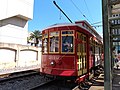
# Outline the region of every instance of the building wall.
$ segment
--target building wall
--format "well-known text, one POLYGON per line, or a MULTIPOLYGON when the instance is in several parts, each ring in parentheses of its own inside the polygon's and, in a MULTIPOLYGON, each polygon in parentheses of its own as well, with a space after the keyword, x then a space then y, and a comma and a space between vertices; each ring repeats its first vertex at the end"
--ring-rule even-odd
MULTIPOLYGON (((113 42, 113 47, 114 45, 115 49, 114 51, 116 55, 119 53, 120 53, 120 37, 116 37, 112 39, 115 40, 119 40, 117 42, 113 42)), ((117 9, 115 8, 114 7, 112 17, 120 17, 120 8, 117 9)), ((116 35, 120 35, 120 28, 116 28, 111 30, 112 31, 111 34, 116 35)), ((119 26, 120 24, 120 20, 119 19, 117 20, 112 20, 111 24, 114 25, 119 26)), ((120 7, 120 3, 118 6, 120 7)))
POLYGON ((0 21, 0 42, 8 43, 12 43, 26 45, 27 43, 28 29, 28 21, 20 18, 18 17, 10 17, 12 18, 8 18, 0 21))
POLYGON ((0 43, 0 75, 3 74, 17 72, 29 70, 38 69, 41 67, 41 47, 37 47, 25 45, 14 44, 6 43, 0 43))
POLYGON ((15 16, 19 16, 24 18, 28 20, 28 19, 32 19, 33 17, 33 6, 34 0, 0 0, 0 20, 1 20, 15 16))
POLYGON ((27 44, 28 28, 28 20, 32 19, 33 17, 33 8, 34 0, 0 0, 0 42, 9 43, 20 44, 25 45, 27 44))

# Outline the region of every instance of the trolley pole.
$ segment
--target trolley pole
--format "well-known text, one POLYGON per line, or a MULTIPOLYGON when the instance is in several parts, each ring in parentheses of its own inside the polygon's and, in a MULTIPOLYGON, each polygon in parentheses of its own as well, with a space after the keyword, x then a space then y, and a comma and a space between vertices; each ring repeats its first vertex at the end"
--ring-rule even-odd
POLYGON ((66 13, 57 5, 55 1, 53 1, 54 5, 62 12, 71 23, 73 23, 71 19, 66 15, 68 14, 64 14, 66 13))
POLYGON ((110 34, 109 19, 109 1, 111 0, 102 0, 102 8, 103 22, 103 35, 104 49, 104 90, 112 90, 112 80, 111 65, 111 57, 112 59, 111 54, 111 47, 110 43, 111 45, 110 40, 110 34))

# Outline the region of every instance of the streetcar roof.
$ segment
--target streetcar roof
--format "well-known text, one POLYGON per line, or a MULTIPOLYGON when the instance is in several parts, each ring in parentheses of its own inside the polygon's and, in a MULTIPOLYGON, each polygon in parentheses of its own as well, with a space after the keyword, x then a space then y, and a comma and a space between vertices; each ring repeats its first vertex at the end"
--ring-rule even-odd
POLYGON ((50 26, 47 26, 49 27, 42 29, 45 30, 50 29, 51 28, 60 27, 67 26, 65 27, 70 26, 77 26, 82 28, 89 32, 91 31, 87 30, 88 29, 83 26, 79 24, 73 23, 56 23, 58 24, 54 24, 50 26))
MULTIPOLYGON (((54 24, 50 26, 47 26, 49 27, 42 29, 45 30, 52 28, 61 27, 66 26, 64 27, 71 26, 77 26, 85 30, 90 33, 95 37, 98 38, 98 36, 96 36, 93 32, 89 31, 90 30, 86 28, 80 24, 72 23, 56 23, 58 24, 54 24)), ((102 37, 93 29, 99 36, 99 40, 100 38, 102 41, 102 37)), ((86 23, 86 22, 85 21, 85 23, 86 23)))
MULTIPOLYGON (((49 25, 46 29, 45 27, 44 30, 47 29, 58 27, 67 26, 76 26, 76 24, 74 23, 56 23, 58 24, 54 24, 50 26, 49 25)), ((82 25, 81 24, 81 26, 82 26, 82 25)))
MULTIPOLYGON (((49 27, 42 29, 45 30, 50 29, 51 28, 60 27, 67 26, 65 27, 70 26, 76 26, 80 27, 84 29, 90 33, 92 34, 89 30, 80 24, 72 23, 56 23, 58 24, 54 24, 50 26, 47 26, 49 27)), ((94 35, 94 34, 93 33, 93 35, 94 35)))

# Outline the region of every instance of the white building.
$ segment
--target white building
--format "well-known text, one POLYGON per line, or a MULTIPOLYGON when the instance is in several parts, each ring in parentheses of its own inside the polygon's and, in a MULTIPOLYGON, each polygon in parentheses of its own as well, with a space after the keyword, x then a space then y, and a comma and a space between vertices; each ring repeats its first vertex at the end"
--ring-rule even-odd
POLYGON ((29 20, 33 18, 33 8, 34 0, 0 0, 0 42, 6 43, 10 43, 19 44, 25 45, 27 44, 28 28, 28 20, 29 20))

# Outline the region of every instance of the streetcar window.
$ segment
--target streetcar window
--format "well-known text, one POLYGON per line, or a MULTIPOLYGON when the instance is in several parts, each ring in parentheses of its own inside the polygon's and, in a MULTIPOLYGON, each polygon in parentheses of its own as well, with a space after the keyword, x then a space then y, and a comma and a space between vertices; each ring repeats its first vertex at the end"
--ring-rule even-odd
POLYGON ((73 52, 73 36, 62 36, 62 52, 73 52))
POLYGON ((82 45, 83 49, 84 54, 86 51, 86 43, 83 43, 83 47, 82 45))
POLYGON ((58 37, 59 33, 58 31, 56 32, 52 32, 51 31, 50 36, 56 36, 57 35, 58 37))
POLYGON ((48 34, 44 34, 43 37, 44 38, 48 38, 48 34))
POLYGON ((48 53, 48 48, 47 50, 48 46, 48 34, 43 34, 42 37, 43 35, 42 40, 42 45, 43 45, 42 49, 43 53, 48 53))
POLYGON ((43 53, 47 53, 48 49, 47 51, 48 40, 49 39, 45 38, 43 40, 43 53))
POLYGON ((58 51, 59 49, 59 32, 57 31, 55 32, 50 32, 49 35, 49 42, 50 40, 49 45, 49 52, 55 53, 56 52, 60 52, 58 51))
POLYGON ((59 41, 58 37, 53 37, 55 36, 51 37, 50 38, 50 52, 58 52, 58 48, 59 46, 58 41, 59 41))
POLYGON ((73 34, 73 31, 62 31, 62 34, 73 34))

